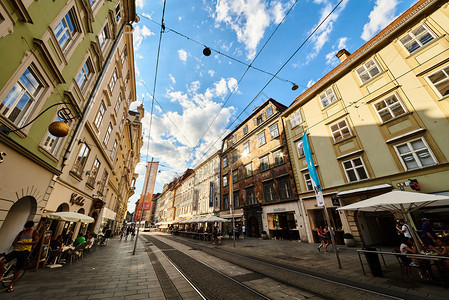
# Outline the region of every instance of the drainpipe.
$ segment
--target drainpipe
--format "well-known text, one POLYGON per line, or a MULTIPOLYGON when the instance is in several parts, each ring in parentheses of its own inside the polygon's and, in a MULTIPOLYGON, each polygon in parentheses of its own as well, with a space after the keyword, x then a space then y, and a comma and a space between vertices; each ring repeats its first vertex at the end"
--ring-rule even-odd
POLYGON ((93 104, 95 96, 96 96, 102 82, 106 73, 106 68, 109 64, 112 59, 117 48, 120 40, 124 32, 125 25, 132 25, 129 23, 127 23, 122 26, 118 35, 108 56, 106 61, 105 66, 101 72, 100 76, 97 80, 93 90, 83 111, 81 119, 78 123, 76 127, 75 132, 63 157, 62 161, 61 172, 64 168, 68 159, 75 142, 79 137, 82 130, 87 120, 87 116, 93 104))

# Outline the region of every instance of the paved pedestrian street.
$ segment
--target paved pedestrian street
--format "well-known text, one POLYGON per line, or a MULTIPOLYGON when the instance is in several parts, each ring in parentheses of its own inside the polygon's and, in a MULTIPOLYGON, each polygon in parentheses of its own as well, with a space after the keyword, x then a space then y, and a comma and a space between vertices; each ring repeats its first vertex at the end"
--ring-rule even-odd
POLYGON ((4 291, 0 297, 2 299, 113 299, 164 299, 164 296, 149 258, 141 241, 138 241, 136 255, 132 255, 134 240, 120 241, 117 237, 110 240, 106 246, 97 248, 93 253, 85 255, 83 259, 75 262, 71 265, 65 265, 61 268, 49 269, 40 269, 36 272, 28 271, 22 279, 17 282, 14 292, 9 294, 4 291))
MULTIPOLYGON (((373 287, 379 291, 386 290, 394 291, 399 298, 408 299, 445 299, 448 290, 443 287, 418 281, 403 281, 395 263, 390 258, 386 261, 388 268, 385 272, 385 277, 377 278, 370 275, 363 276, 356 250, 341 247, 340 253, 343 269, 338 269, 333 253, 318 253, 315 244, 306 244, 295 241, 282 241, 255 239, 237 240, 235 249, 232 241, 227 239, 217 248, 208 242, 188 239, 157 232, 151 233, 142 233, 137 244, 136 254, 132 255, 134 240, 120 240, 116 238, 111 239, 106 246, 100 248, 71 265, 65 265, 61 268, 49 269, 29 270, 22 279, 17 282, 14 293, 7 293, 5 288, 0 295, 0 299, 150 299, 200 299, 199 295, 189 283, 167 259, 163 252, 146 238, 151 237, 169 244, 176 249, 220 271, 236 278, 249 273, 245 270, 233 267, 213 254, 222 250, 241 255, 269 260, 275 263, 287 263, 293 267, 312 271, 328 279, 333 277, 343 281, 360 283, 373 287), (210 249, 205 252, 196 250, 195 244, 210 249), (267 252, 272 254, 267 258, 267 252)), ((271 299, 291 298, 284 288, 279 292, 279 284, 267 285, 267 279, 253 281, 253 288, 262 289, 256 285, 259 281, 271 299)), ((318 284, 326 288, 326 280, 316 279, 318 284)))

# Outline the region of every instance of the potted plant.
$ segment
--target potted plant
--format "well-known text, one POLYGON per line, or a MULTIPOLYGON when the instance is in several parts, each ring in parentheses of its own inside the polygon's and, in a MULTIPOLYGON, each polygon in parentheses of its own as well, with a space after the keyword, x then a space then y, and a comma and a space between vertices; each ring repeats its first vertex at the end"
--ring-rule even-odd
POLYGON ((349 247, 355 247, 356 245, 356 243, 352 234, 348 233, 344 233, 344 235, 343 236, 345 245, 349 247))
POLYGON ((269 238, 267 232, 266 231, 262 231, 261 237, 264 239, 268 239, 269 238))

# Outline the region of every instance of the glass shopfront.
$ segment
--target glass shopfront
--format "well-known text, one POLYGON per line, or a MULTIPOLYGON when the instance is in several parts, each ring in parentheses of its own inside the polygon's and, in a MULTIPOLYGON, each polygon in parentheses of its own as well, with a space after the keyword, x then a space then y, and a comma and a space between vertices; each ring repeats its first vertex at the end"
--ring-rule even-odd
POLYGON ((284 212, 280 213, 267 213, 269 233, 271 238, 283 240, 298 240, 299 236, 298 223, 294 212, 284 212))
MULTIPOLYGON (((324 212, 324 209, 314 209, 312 210, 308 210, 310 220, 313 230, 313 234, 314 242, 317 243, 319 242, 318 236, 315 230, 320 226, 324 227, 327 224, 324 212)), ((335 231, 336 239, 337 244, 344 244, 343 235, 344 233, 342 227, 342 223, 339 214, 335 208, 328 208, 328 212, 330 220, 332 227, 335 231)))

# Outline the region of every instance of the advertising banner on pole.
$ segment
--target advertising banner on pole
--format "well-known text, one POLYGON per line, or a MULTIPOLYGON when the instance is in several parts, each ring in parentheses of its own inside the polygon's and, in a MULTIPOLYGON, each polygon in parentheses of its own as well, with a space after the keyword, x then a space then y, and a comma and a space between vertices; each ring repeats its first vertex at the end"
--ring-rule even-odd
POLYGON ((151 209, 151 205, 153 194, 157 173, 159 162, 148 162, 147 168, 146 175, 143 188, 143 193, 147 193, 141 195, 138 205, 136 208, 135 221, 140 220, 142 211, 148 211, 151 209))
POLYGON ((302 137, 304 153, 305 155, 309 173, 309 175, 311 179, 313 188, 315 192, 318 207, 323 207, 324 205, 324 200, 317 172, 316 173, 315 165, 313 159, 312 154, 309 143, 307 134, 304 134, 303 139, 302 137))

